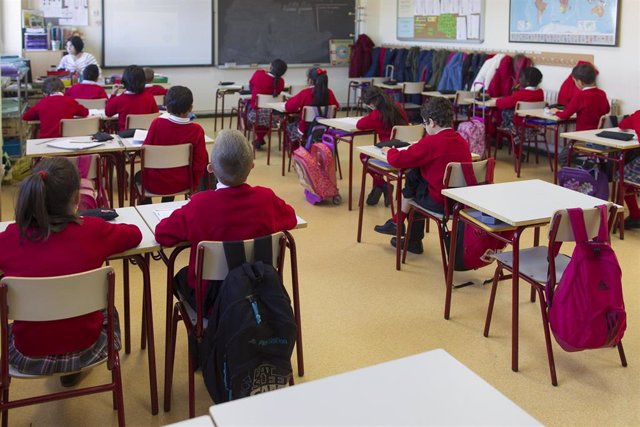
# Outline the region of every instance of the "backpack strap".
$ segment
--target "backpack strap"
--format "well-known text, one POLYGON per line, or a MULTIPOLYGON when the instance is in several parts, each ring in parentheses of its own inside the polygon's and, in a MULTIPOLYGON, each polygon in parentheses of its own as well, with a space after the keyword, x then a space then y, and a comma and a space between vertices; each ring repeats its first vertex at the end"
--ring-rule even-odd
POLYGON ((597 239, 600 242, 608 242, 608 210, 607 205, 603 204, 596 207, 600 210, 600 224, 597 239))
POLYGON ((567 210, 568 214, 574 236, 576 243, 583 243, 589 240, 587 235, 586 226, 582 209, 578 208, 571 208, 567 210))
POLYGON ((261 261, 266 265, 273 265, 273 251, 272 236, 268 235, 255 239, 254 240, 254 262, 261 261))
POLYGON ((224 252, 227 263, 228 269, 230 271, 246 263, 246 256, 244 247, 244 243, 241 241, 224 241, 223 246, 224 252))
POLYGON ((478 184, 473 167, 474 166, 470 163, 461 163, 461 169, 465 179, 466 184, 469 186, 474 186, 478 184))

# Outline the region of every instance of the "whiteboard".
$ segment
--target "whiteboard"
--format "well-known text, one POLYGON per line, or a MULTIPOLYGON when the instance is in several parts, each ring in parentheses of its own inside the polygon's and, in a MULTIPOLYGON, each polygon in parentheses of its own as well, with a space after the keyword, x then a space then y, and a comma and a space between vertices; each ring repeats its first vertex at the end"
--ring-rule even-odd
POLYGON ((213 1, 207 0, 103 0, 103 44, 102 49, 103 67, 123 67, 133 64, 144 66, 177 66, 212 65, 214 61, 213 44, 213 1))

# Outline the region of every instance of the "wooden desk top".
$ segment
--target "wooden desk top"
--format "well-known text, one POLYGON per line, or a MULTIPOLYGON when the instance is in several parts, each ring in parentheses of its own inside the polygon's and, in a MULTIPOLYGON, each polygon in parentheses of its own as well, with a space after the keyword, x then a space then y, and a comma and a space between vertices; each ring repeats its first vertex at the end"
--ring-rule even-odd
POLYGON ((89 135, 84 137, 45 138, 31 139, 27 140, 25 155, 27 157, 60 156, 69 156, 83 154, 96 154, 112 152, 120 152, 125 150, 125 144, 116 136, 113 140, 107 141, 96 147, 79 150, 71 150, 48 146, 48 144, 57 141, 67 141, 72 140, 77 141, 90 142, 91 138, 89 135))
POLYGON ((573 120, 575 119, 575 115, 568 119, 561 119, 554 114, 548 113, 545 112, 545 109, 530 109, 528 110, 516 110, 516 114, 520 116, 525 116, 538 118, 555 122, 561 122, 573 120))
POLYGON ((442 349, 432 351, 281 389, 221 404, 211 406, 209 411, 216 427, 235 426, 270 426, 274 425, 293 426, 312 425, 316 426, 347 425, 361 426, 404 425, 540 425, 540 423, 477 375, 442 349))
POLYGON ((587 130, 585 131, 565 132, 561 133, 560 136, 566 138, 593 144, 597 144, 608 148, 612 148, 621 150, 636 149, 640 148, 638 137, 632 130, 626 133, 633 133, 634 137, 632 140, 626 141, 600 137, 595 135, 603 131, 624 132, 624 131, 616 127, 617 128, 587 130))
POLYGON ((540 180, 527 180, 442 190, 443 195, 502 221, 513 226, 522 226, 548 223, 556 210, 578 207, 583 208, 591 208, 608 202, 556 185, 540 180))
POLYGON ((357 121, 363 117, 361 116, 357 117, 346 117, 326 119, 318 119, 318 123, 340 130, 348 132, 356 132, 360 131, 356 126, 357 121))
MULTIPOLYGON (((382 151, 382 149, 372 145, 368 146, 360 146, 356 147, 358 151, 374 159, 382 161, 387 162, 387 156, 382 151)), ((475 153, 471 153, 472 161, 477 161, 481 160, 481 155, 475 153)))
POLYGON ((420 94, 428 97, 439 97, 448 99, 452 100, 456 98, 456 94, 444 94, 438 91, 424 91, 420 94))
POLYGON ((266 107, 282 113, 286 113, 287 112, 285 108, 285 106, 286 102, 272 102, 266 104, 266 107))
POLYGON ((402 83, 398 83, 394 85, 387 84, 383 83, 377 83, 374 85, 383 89, 394 90, 401 90, 405 87, 404 86, 402 83))

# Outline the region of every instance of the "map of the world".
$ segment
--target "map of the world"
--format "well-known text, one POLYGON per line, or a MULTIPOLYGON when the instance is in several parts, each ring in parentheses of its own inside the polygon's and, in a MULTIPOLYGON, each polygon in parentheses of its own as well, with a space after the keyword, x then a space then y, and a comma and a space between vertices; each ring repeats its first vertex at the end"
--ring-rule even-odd
POLYGON ((616 45, 616 23, 618 12, 618 0, 511 0, 510 13, 510 42, 528 42, 574 44, 605 45, 612 46, 616 45))

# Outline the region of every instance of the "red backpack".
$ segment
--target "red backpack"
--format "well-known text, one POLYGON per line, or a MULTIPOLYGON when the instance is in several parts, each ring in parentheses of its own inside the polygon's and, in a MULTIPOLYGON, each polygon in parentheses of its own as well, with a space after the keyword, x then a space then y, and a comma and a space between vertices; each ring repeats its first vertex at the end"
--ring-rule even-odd
POLYGON ((608 240, 607 209, 605 205, 598 206, 601 221, 598 236, 593 240, 589 240, 582 210, 578 208, 567 210, 576 243, 570 262, 554 290, 550 282, 546 288, 549 310, 549 323, 557 342, 567 352, 616 346, 620 341, 626 328, 626 314, 624 306, 622 287, 622 272, 615 254, 608 240))

